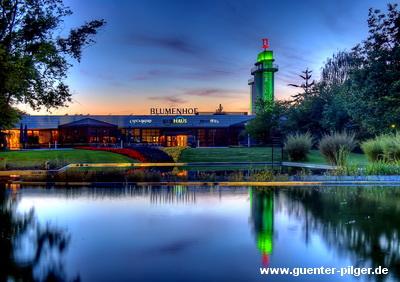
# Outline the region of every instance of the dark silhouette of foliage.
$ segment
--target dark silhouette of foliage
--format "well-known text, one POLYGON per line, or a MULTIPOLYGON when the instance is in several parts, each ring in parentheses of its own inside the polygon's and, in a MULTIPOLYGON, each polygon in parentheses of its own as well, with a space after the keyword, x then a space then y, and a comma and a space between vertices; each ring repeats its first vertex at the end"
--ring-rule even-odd
POLYGON ((296 103, 300 103, 312 95, 315 84, 315 80, 310 81, 312 76, 311 74, 312 70, 310 71, 309 72, 308 68, 304 71, 301 72, 305 75, 299 75, 304 81, 301 85, 295 84, 288 84, 288 86, 296 87, 298 88, 302 88, 304 92, 303 93, 299 93, 290 97, 294 98, 293 99, 292 101, 296 103))
POLYGON ((370 9, 368 21, 369 31, 369 37, 360 44, 353 48, 353 56, 356 61, 358 69, 352 72, 350 78, 350 87, 351 95, 347 96, 348 100, 347 106, 351 117, 360 123, 363 129, 373 134, 377 134, 390 131, 392 124, 400 125, 400 17, 400 13, 397 9, 398 4, 388 4, 388 13, 384 14, 379 10, 370 9))
POLYGON ((18 104, 25 103, 35 110, 42 108, 50 109, 64 106, 71 101, 71 92, 64 82, 68 69, 72 66, 69 57, 80 61, 82 57, 82 49, 94 43, 93 37, 104 24, 105 20, 96 20, 84 23, 81 27, 71 30, 67 37, 62 37, 63 18, 72 14, 71 10, 63 4, 62 0, 0 0, 0 116, 0 129, 11 128, 21 116, 17 108, 18 104))
POLYGON ((266 100, 259 99, 256 103, 256 114, 255 118, 247 123, 245 131, 241 134, 249 134, 251 138, 263 144, 271 143, 271 139, 275 133, 282 131, 285 121, 285 114, 288 107, 288 103, 283 101, 277 101, 273 102, 266 100))
POLYGON ((44 227, 37 223, 33 209, 28 214, 18 214, 16 207, 18 200, 17 195, 10 194, 10 189, 7 189, 5 183, 0 183, 0 228, 1 232, 0 241, 0 281, 66 281, 66 276, 62 264, 53 257, 48 255, 51 253, 57 253, 56 257, 61 258, 61 254, 66 250, 70 238, 64 231, 58 228, 48 225, 44 227), (23 258, 16 257, 16 250, 26 245, 27 241, 31 242, 30 246, 32 251, 29 256, 26 253, 23 258), (47 266, 40 271, 37 271, 36 267, 43 267, 43 265, 47 266))

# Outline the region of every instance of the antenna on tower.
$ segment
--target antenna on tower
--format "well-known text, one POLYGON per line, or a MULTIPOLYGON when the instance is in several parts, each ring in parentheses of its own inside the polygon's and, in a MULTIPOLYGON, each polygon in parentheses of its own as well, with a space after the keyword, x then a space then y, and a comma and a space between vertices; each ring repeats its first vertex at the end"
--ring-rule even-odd
POLYGON ((269 46, 268 43, 269 39, 262 39, 263 42, 262 49, 263 47, 265 52, 266 50, 269 46))

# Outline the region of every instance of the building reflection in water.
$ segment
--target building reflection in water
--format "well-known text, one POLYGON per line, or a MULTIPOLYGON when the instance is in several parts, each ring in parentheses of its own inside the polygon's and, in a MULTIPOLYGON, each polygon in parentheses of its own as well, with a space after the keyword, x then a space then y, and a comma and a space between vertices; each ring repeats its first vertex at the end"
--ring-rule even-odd
POLYGON ((279 192, 286 195, 291 205, 288 209, 289 214, 303 221, 303 229, 306 240, 310 233, 319 233, 327 245, 343 256, 350 257, 355 267, 370 267, 374 269, 380 267, 385 267, 389 269, 389 276, 376 275, 370 278, 379 281, 399 281, 400 277, 400 187, 369 186, 351 187, 344 186, 330 187, 317 187, 293 187, 279 192))
POLYGON ((370 186, 358 187, 314 187, 292 187, 285 189, 279 186, 279 189, 254 187, 250 187, 250 204, 251 216, 250 220, 257 243, 258 248, 263 257, 263 264, 268 264, 268 258, 273 251, 274 237, 274 214, 286 213, 294 219, 300 221, 302 229, 303 244, 308 245, 313 234, 319 234, 327 246, 336 252, 342 257, 349 257, 355 267, 368 267, 372 268, 385 267, 389 269, 389 276, 375 275, 370 278, 385 281, 400 281, 400 187, 374 187, 370 186))
POLYGON ((272 189, 266 188, 258 188, 250 187, 249 190, 250 197, 251 215, 251 219, 253 231, 256 235, 257 245, 259 250, 262 254, 262 261, 263 265, 267 266, 269 262, 269 256, 273 250, 274 219, 274 194, 272 189))
POLYGON ((154 204, 169 203, 196 203, 196 196, 195 189, 191 189, 185 185, 174 185, 172 186, 167 186, 166 188, 156 187, 152 187, 150 195, 150 202, 154 204))

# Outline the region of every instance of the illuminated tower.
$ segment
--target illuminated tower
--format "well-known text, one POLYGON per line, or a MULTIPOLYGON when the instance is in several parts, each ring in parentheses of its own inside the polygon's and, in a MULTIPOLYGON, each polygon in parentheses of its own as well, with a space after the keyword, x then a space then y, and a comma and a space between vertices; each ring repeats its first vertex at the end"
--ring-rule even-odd
POLYGON ((264 51, 259 54, 255 66, 251 70, 251 74, 254 76, 248 82, 251 88, 250 93, 251 93, 250 110, 251 114, 255 114, 256 101, 260 98, 264 100, 273 101, 274 99, 274 73, 278 71, 278 65, 274 64, 273 51, 271 50, 267 51, 266 49, 269 47, 268 42, 269 39, 262 39, 264 51))

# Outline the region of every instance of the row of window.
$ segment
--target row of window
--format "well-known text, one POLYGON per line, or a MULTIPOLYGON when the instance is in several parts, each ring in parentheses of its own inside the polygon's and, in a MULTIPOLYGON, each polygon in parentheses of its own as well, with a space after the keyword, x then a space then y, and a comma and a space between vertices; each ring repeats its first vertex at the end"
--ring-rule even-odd
MULTIPOLYGON (((71 143, 117 143, 121 142, 154 143, 159 143, 165 146, 186 146, 188 136, 193 136, 197 145, 204 146, 225 146, 231 144, 233 139, 238 139, 238 132, 231 132, 228 137, 228 129, 189 129, 184 132, 164 132, 159 129, 123 129, 119 130, 107 128, 67 128, 69 129, 51 130, 28 130, 28 141, 23 142, 27 144, 45 144, 57 142, 58 144, 71 143)), ((20 147, 21 138, 19 130, 11 130, 7 132, 7 141, 10 147, 15 149, 20 147)))

